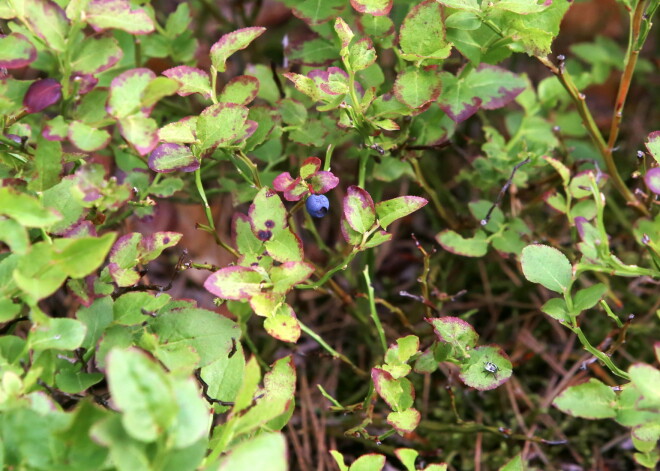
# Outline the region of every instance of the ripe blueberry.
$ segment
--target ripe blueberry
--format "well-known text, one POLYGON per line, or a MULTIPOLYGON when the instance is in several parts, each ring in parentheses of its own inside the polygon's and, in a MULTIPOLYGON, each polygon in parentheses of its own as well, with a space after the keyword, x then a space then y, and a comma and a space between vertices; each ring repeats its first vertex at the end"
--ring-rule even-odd
POLYGON ((329 209, 329 201, 327 197, 323 195, 311 194, 307 199, 305 204, 308 213, 313 217, 317 218, 321 218, 325 216, 329 209))

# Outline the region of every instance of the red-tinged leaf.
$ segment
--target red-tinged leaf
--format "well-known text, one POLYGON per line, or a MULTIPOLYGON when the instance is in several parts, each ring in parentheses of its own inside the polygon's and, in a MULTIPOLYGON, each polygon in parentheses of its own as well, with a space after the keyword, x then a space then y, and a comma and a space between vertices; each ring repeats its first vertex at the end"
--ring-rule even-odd
POLYGON ((646 147, 650 154, 651 154, 658 164, 660 164, 660 131, 655 131, 650 133, 647 137, 647 142, 645 143, 646 147))
POLYGON ((428 104, 437 99, 440 94, 442 83, 440 75, 435 69, 421 69, 412 67, 403 70, 398 74, 394 84, 394 94, 398 100, 413 109, 418 109, 428 104))
POLYGON ((353 71, 359 71, 369 68, 376 60, 377 56, 371 39, 367 37, 361 39, 351 46, 349 50, 349 58, 351 67, 353 71))
POLYGON ((415 395, 415 391, 410 381, 405 378, 394 379, 390 373, 383 369, 379 368, 372 368, 371 373, 372 380, 376 390, 383 400, 395 411, 400 411, 410 408, 413 404, 415 395))
POLYGON ((337 67, 331 67, 326 70, 320 69, 314 69, 308 73, 308 77, 313 80, 320 91, 328 95, 327 99, 330 100, 337 96, 347 93, 349 92, 348 83, 349 79, 348 75, 344 70, 337 67))
POLYGON ((23 0, 20 2, 13 2, 17 15, 29 28, 34 34, 43 39, 48 48, 60 53, 65 51, 66 47, 66 39, 69 29, 69 21, 64 11, 56 2, 49 0, 23 0))
POLYGON ((57 80, 50 78, 34 81, 28 89, 23 100, 23 105, 28 113, 37 113, 58 102, 61 97, 61 85, 57 80))
POLYGON ((309 187, 304 181, 299 178, 297 178, 294 185, 290 186, 283 194, 284 198, 288 201, 298 201, 305 195, 309 192, 309 187))
POLYGON ((150 153, 148 162, 149 168, 160 173, 170 173, 175 171, 192 172, 198 169, 200 165, 200 161, 193 155, 189 147, 184 145, 171 143, 166 143, 160 145, 150 153))
POLYGON ((285 293, 291 290, 296 285, 302 283, 308 279, 314 271, 315 269, 313 265, 300 261, 283 262, 281 265, 273 267, 270 273, 271 280, 273 284, 273 291, 276 293, 285 293))
POLYGON ((313 193, 318 194, 322 194, 327 192, 331 190, 336 187, 339 183, 339 179, 333 173, 329 171, 319 171, 312 175, 309 181, 311 188, 313 193))
POLYGON ((278 340, 294 343, 299 339, 301 333, 301 329, 294 312, 290 305, 286 304, 282 304, 272 316, 265 319, 264 322, 264 327, 267 333, 278 340))
POLYGON ((263 187, 256 195, 249 210, 249 215, 254 235, 261 241, 268 241, 276 234, 284 230, 287 226, 286 218, 287 212, 282 202, 277 193, 267 187, 263 187))
POLYGON ((389 413, 387 417, 387 422, 395 428, 399 434, 411 433, 416 429, 421 419, 421 415, 420 412, 413 408, 409 408, 402 411, 389 413))
POLYGON ((158 143, 158 127, 156 121, 141 114, 137 114, 121 118, 118 122, 120 133, 124 139, 133 145, 140 155, 145 155, 152 151, 158 143))
POLYGON ((297 90, 311 98, 314 101, 318 101, 320 96, 319 90, 314 80, 306 76, 300 74, 292 73, 284 73, 283 76, 291 81, 294 85, 297 90))
POLYGON ((80 75, 93 74, 97 74, 106 70, 114 66, 123 56, 123 52, 116 39, 109 37, 105 37, 97 39, 89 37, 84 40, 81 48, 76 50, 71 63, 71 69, 80 75))
POLYGON ((346 22, 341 18, 337 18, 335 21, 334 28, 340 40, 342 49, 347 49, 349 46, 354 36, 353 32, 346 22))
POLYGON ((385 229, 394 221, 410 214, 425 206, 428 202, 426 199, 414 196, 403 196, 380 202, 375 207, 381 227, 385 229))
POLYGON ((343 212, 350 227, 360 234, 363 234, 371 229, 376 219, 375 207, 372 199, 368 192, 357 186, 350 186, 344 199, 343 204, 343 212))
POLYGON ((342 235, 348 244, 355 246, 361 243, 362 239, 362 234, 354 230, 349 224, 344 214, 342 214, 341 220, 340 225, 341 223, 341 229, 342 235))
POLYGON ((472 326, 467 322, 459 318, 447 316, 442 318, 429 318, 425 319, 428 323, 432 325, 435 333, 439 341, 447 343, 465 349, 466 347, 473 348, 476 344, 478 339, 478 335, 472 326))
POLYGON ((263 251, 263 242, 261 241, 253 234, 250 221, 247 215, 240 213, 235 213, 232 219, 232 234, 234 246, 238 249, 239 253, 244 255, 253 254, 261 254, 263 251))
POLYGON ((205 71, 194 67, 186 66, 179 66, 165 70, 162 74, 179 82, 181 86, 177 93, 180 96, 187 96, 194 93, 198 93, 210 100, 212 93, 209 76, 205 71))
POLYGON ((370 14, 376 16, 383 16, 388 15, 391 9, 393 4, 393 0, 351 0, 351 4, 354 9, 360 13, 366 14, 370 14))
POLYGON ((273 187, 276 191, 281 192, 285 192, 290 188, 296 185, 300 180, 299 178, 295 179, 292 178, 289 172, 283 172, 276 177, 273 181, 273 187))
POLYGON ((526 81, 520 76, 499 67, 482 64, 479 68, 470 72, 465 76, 455 76, 445 72, 441 73, 443 92, 439 100, 440 107, 456 122, 464 121, 475 113, 481 108, 492 110, 502 107, 514 100, 526 88, 526 81))
POLYGON ((135 35, 148 34, 154 31, 155 27, 153 21, 144 9, 139 9, 131 10, 131 5, 129 0, 91 0, 86 9, 85 18, 87 22, 97 31, 109 29, 119 29, 135 35))
POLYGON ((257 271, 247 267, 237 266, 233 266, 223 268, 213 274, 205 281, 204 286, 207 290, 217 297, 228 300, 247 300, 252 296, 261 292, 261 285, 264 281, 263 276, 257 271))
POLYGON ((645 175, 644 180, 646 185, 650 191, 656 194, 660 194, 660 167, 656 167, 648 170, 645 175))
POLYGON ((197 120, 196 131, 198 139, 202 142, 202 148, 203 150, 230 145, 235 140, 245 134, 245 128, 249 110, 244 106, 231 103, 219 103, 204 109, 197 120))
POLYGON ((311 25, 318 25, 326 22, 341 15, 346 6, 345 0, 298 0, 292 10, 293 15, 311 25))
POLYGON ((0 34, 0 66, 9 69, 15 69, 25 67, 34 61, 37 56, 37 52, 35 48, 25 36, 19 33, 12 33, 6 36, 0 34))
POLYGON ((261 27, 250 27, 240 29, 224 35, 213 45, 210 51, 211 59, 214 67, 220 72, 226 72, 226 61, 231 55, 239 50, 245 49, 251 42, 265 32, 267 28, 261 27))
POLYGON ((242 105, 247 105, 255 99, 258 93, 260 84, 258 79, 255 77, 247 75, 242 75, 233 78, 227 83, 218 98, 219 102, 234 103, 242 105))
POLYGON ((110 85, 110 91, 108 99, 107 109, 108 113, 117 118, 126 117, 137 112, 142 111, 148 114, 149 110, 141 110, 142 94, 149 84, 156 76, 154 72, 146 68, 129 69, 113 79, 110 85))
POLYGON ((311 176, 318 171, 321 167, 322 162, 319 158, 315 157, 308 157, 303 163, 300 169, 300 178, 305 179, 311 176))
POLYGON ((93 152, 106 147, 111 137, 107 131, 102 129, 97 129, 79 121, 72 121, 69 126, 68 133, 68 137, 71 143, 75 145, 79 149, 85 152, 93 152))
POLYGON ((412 8, 405 18, 400 28, 399 43, 405 59, 415 61, 422 59, 445 59, 450 55, 451 45, 445 39, 444 24, 440 5, 434 0, 427 0, 412 8))
POLYGON ((42 134, 44 138, 50 141, 62 141, 66 139, 68 134, 68 129, 69 125, 60 114, 58 116, 47 122, 43 127, 42 134))
POLYGON ((158 139, 164 142, 181 143, 192 143, 196 141, 195 129, 196 131, 197 117, 195 116, 189 116, 177 121, 163 126, 158 132, 158 139))

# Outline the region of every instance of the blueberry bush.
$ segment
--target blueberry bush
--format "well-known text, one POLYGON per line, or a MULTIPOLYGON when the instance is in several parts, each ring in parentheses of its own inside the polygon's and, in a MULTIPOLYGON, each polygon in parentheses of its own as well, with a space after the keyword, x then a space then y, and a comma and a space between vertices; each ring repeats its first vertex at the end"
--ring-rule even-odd
POLYGON ((654 470, 660 459, 660 138, 657 46, 651 25, 660 0, 0 0, 0 461, 2 469, 19 471, 404 470, 654 470))

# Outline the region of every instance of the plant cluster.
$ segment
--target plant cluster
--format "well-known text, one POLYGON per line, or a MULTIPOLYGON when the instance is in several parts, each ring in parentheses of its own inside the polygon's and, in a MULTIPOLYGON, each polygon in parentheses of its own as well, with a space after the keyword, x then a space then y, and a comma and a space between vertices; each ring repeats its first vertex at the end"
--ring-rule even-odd
POLYGON ((207 0, 5 0, 0 5, 0 465, 7 470, 139 471, 328 469, 378 471, 389 465, 431 471, 454 469, 563 469, 569 462, 583 469, 654 469, 660 460, 660 303, 660 138, 653 104, 642 106, 636 80, 657 100, 650 77, 658 71, 648 39, 659 0, 613 0, 610 5, 629 30, 627 44, 602 35, 557 47, 563 18, 590 2, 561 0, 302 0, 215 2, 207 0), (613 82, 617 87, 603 115, 587 94, 613 82), (167 213, 196 216, 195 231, 168 223, 167 213), (219 249, 212 258, 197 255, 206 243, 219 249))

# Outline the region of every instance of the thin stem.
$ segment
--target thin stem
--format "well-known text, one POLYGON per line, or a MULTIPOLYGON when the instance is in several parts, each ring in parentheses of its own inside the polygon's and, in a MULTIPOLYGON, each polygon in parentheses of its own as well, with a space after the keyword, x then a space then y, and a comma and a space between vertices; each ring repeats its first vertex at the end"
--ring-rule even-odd
POLYGON ((259 176, 257 165, 253 162, 244 154, 242 150, 238 149, 235 154, 249 169, 252 175, 253 183, 257 189, 263 188, 259 176))
POLYGON ((301 289, 316 289, 324 284, 336 273, 341 270, 346 269, 348 265, 358 253, 356 250, 353 250, 342 262, 326 272, 320 279, 313 283, 309 284, 300 284, 295 287, 301 289))
POLYGON ((222 241, 219 236, 215 227, 214 221, 203 186, 201 179, 201 171, 199 169, 195 171, 195 181, 197 190, 202 200, 207 220, 216 244, 222 247, 233 255, 239 258, 239 255, 237 251, 222 241))
POLYGON ((624 371, 619 368, 612 362, 611 358, 590 344, 590 343, 579 326, 578 327, 574 318, 573 320, 574 326, 568 326, 570 330, 575 333, 585 349, 608 367, 612 373, 630 382, 630 376, 624 371))
POLYGON ((368 265, 363 271, 363 275, 365 279, 369 303, 370 313, 372 319, 375 325, 384 354, 387 350, 387 343, 383 327, 381 322, 378 316, 375 304, 374 295, 374 290, 370 280, 369 271, 368 265))
POLYGON ((450 228, 454 229, 458 226, 455 220, 454 220, 443 206, 434 190, 430 186, 426 180, 417 159, 411 159, 410 161, 416 177, 417 182, 431 199, 436 210, 441 219, 447 223, 450 228))
POLYGON ((359 375, 363 377, 369 377, 368 373, 357 366, 352 362, 349 358, 333 349, 328 343, 324 341, 322 337, 317 334, 302 322, 299 319, 298 322, 303 332, 304 332, 314 340, 329 353, 332 357, 340 360, 347 364, 359 375))

